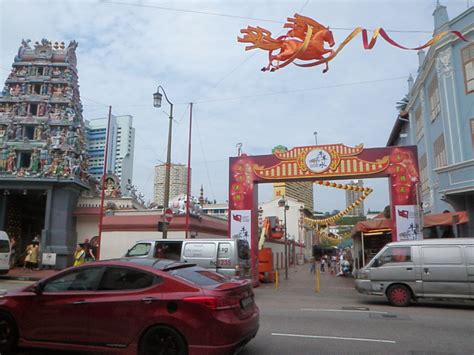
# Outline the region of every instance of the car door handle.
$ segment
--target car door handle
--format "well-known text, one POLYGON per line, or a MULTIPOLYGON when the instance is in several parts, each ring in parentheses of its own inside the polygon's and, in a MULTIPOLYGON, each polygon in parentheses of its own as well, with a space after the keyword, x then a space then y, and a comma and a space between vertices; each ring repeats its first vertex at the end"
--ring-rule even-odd
POLYGON ((144 304, 149 304, 153 302, 154 301, 158 300, 157 298, 151 297, 144 297, 143 299, 142 297, 142 302, 146 303, 144 304))
POLYGON ((414 269, 411 267, 407 267, 406 270, 411 271, 414 269))
POLYGON ((86 304, 90 303, 84 300, 80 300, 78 301, 73 302, 73 305, 80 305, 86 304))

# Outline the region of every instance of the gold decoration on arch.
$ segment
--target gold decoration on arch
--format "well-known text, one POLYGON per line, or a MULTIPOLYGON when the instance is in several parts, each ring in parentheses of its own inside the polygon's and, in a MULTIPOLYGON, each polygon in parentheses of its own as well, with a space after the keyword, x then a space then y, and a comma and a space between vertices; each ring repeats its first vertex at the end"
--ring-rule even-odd
POLYGON ((318 181, 314 184, 345 190, 351 190, 357 192, 362 192, 362 195, 353 203, 344 210, 340 212, 333 216, 323 219, 314 219, 305 217, 305 222, 311 226, 314 227, 318 225, 326 225, 335 222, 340 219, 346 215, 356 207, 361 204, 364 199, 373 192, 372 188, 357 186, 359 185, 344 184, 327 181, 318 181))

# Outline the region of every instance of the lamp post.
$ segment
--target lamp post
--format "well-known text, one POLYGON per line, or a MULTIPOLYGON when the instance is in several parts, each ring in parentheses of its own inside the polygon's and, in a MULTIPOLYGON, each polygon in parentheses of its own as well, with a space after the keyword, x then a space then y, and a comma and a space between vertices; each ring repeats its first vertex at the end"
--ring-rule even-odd
POLYGON ((284 207, 284 238, 285 246, 284 250, 285 266, 285 279, 288 279, 288 247, 287 228, 287 224, 286 211, 289 210, 289 206, 284 196, 282 196, 278 202, 278 206, 280 207, 284 207))
POLYGON ((315 137, 315 145, 319 144, 317 142, 317 133, 319 132, 315 131, 313 133, 315 137))
MULTIPOLYGON (((171 146, 172 132, 173 110, 173 105, 168 98, 166 92, 162 86, 157 86, 157 92, 153 94, 153 104, 155 108, 160 108, 163 96, 160 92, 160 88, 163 93, 167 102, 170 106, 169 121, 168 139, 167 154, 165 175, 165 185, 163 207, 163 211, 167 208, 169 203, 170 181, 171 157, 171 146)), ((163 232, 162 230, 163 239, 167 238, 168 223, 164 220, 163 227, 163 232)))

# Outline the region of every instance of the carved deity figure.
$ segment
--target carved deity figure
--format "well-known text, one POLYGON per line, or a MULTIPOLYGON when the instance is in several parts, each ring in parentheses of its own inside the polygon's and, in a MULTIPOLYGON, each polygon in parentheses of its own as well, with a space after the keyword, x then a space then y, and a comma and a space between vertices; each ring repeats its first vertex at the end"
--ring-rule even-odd
POLYGON ((11 87, 10 90, 10 95, 13 96, 18 96, 21 92, 21 88, 19 84, 15 84, 17 85, 11 87))
POLYGON ((20 76, 24 76, 28 75, 28 71, 29 72, 27 68, 26 67, 22 67, 17 71, 17 75, 20 76))
POLYGON ((57 76, 61 75, 61 70, 57 67, 55 67, 52 71, 52 76, 57 76))
POLYGON ((63 93, 64 89, 62 85, 58 84, 59 85, 54 85, 53 88, 53 96, 59 96, 63 95, 63 93))
POLYGON ((44 145, 40 150, 39 156, 40 162, 40 167, 43 172, 45 166, 49 164, 49 152, 47 148, 47 145, 44 145))
POLYGON ((16 153, 14 148, 12 147, 8 156, 6 164, 6 169, 7 173, 12 173, 16 171, 16 153))
POLYGON ((45 115, 46 107, 45 103, 41 103, 38 105, 37 112, 37 116, 41 116, 41 117, 45 115))
POLYGON ((21 139, 23 135, 23 127, 21 125, 17 125, 15 129, 15 140, 21 140, 21 139))
POLYGON ((36 147, 31 154, 30 167, 30 171, 35 174, 37 174, 39 169, 39 157, 36 147))
POLYGON ((34 130, 33 140, 41 140, 42 138, 42 133, 43 129, 42 125, 37 125, 34 130))

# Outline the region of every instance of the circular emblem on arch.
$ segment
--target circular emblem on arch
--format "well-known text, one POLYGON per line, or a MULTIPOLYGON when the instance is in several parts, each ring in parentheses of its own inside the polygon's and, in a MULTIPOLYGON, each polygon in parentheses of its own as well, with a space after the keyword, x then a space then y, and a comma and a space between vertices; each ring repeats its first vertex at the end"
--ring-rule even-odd
POLYGON ((321 173, 329 169, 332 159, 330 153, 323 149, 317 148, 308 152, 305 159, 305 163, 307 167, 311 172, 316 173, 321 173))

